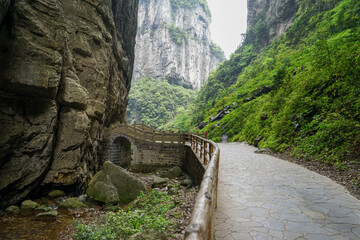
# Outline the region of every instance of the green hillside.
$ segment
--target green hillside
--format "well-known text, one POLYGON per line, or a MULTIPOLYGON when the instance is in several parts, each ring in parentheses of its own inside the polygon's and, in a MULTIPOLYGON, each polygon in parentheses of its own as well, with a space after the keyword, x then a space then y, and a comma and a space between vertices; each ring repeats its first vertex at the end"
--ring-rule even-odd
POLYGON ((335 1, 331 0, 302 0, 293 24, 284 35, 260 51, 262 33, 267 27, 259 16, 258 22, 247 34, 242 46, 210 76, 206 84, 201 90, 192 109, 192 130, 199 122, 204 122, 208 125, 199 131, 203 132, 208 131, 212 140, 219 141, 222 134, 227 134, 230 141, 246 141, 250 143, 258 142, 260 148, 268 148, 277 151, 290 153, 294 156, 320 160, 344 169, 348 163, 359 163, 360 155, 360 14, 360 1, 356 0, 335 1), (220 120, 210 121, 225 107, 228 113, 220 120))
POLYGON ((147 78, 138 79, 132 86, 129 96, 128 109, 127 107, 128 122, 132 123, 135 119, 138 123, 144 121, 147 125, 164 130, 168 129, 163 125, 172 120, 177 113, 183 111, 186 106, 192 101, 196 95, 196 90, 190 89, 175 85, 170 84, 165 80, 157 80, 149 77, 147 78))

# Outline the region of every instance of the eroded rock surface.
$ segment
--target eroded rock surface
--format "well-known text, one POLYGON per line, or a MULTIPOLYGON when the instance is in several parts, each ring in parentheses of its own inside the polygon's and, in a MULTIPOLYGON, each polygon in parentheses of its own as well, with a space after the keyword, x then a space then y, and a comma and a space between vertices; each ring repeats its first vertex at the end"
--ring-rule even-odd
POLYGON ((101 143, 103 136, 103 127, 113 122, 125 121, 125 114, 133 67, 135 38, 137 26, 137 9, 138 1, 112 0, 105 1, 91 0, 52 0, 36 1, 26 0, 10 2, 2 0, 0 16, 0 153, 0 205, 6 206, 15 203, 37 191, 41 191, 54 186, 70 187, 74 190, 82 191, 86 182, 100 167, 101 143))

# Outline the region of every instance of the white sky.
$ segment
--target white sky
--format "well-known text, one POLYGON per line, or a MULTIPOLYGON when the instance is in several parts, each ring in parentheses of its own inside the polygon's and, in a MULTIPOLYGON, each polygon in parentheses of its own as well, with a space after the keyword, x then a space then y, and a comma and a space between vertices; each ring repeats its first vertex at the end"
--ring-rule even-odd
POLYGON ((221 47, 224 51, 227 58, 236 50, 239 45, 241 41, 241 34, 246 32, 247 22, 247 0, 207 0, 209 5, 210 10, 212 15, 212 22, 210 26, 212 40, 221 47))

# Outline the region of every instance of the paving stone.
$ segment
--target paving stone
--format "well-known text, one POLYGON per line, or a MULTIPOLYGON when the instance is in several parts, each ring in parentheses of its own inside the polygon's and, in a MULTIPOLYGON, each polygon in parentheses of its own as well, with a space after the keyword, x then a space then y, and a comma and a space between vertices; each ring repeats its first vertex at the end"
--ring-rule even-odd
POLYGON ((302 223, 296 222, 288 222, 286 225, 285 229, 292 232, 305 233, 306 233, 320 234, 328 232, 326 230, 320 227, 315 225, 311 222, 300 222, 302 223))
POLYGON ((246 233, 240 233, 234 232, 236 233, 231 233, 231 234, 234 238, 234 239, 238 240, 242 239, 240 240, 252 240, 252 238, 250 234, 246 233))
POLYGON ((270 235, 274 237, 274 240, 277 239, 283 239, 284 237, 283 231, 270 230, 269 233, 270 235))
POLYGON ((356 227, 358 228, 353 228, 352 231, 360 240, 360 227, 356 227))
POLYGON ((271 240, 274 238, 271 235, 264 233, 254 231, 249 234, 254 238, 252 239, 261 240, 271 240))
POLYGON ((324 220, 326 219, 326 215, 320 212, 314 211, 305 211, 304 213, 310 218, 316 220, 324 220))
POLYGON ((305 239, 318 240, 329 240, 334 238, 330 238, 332 237, 326 234, 305 234, 305 239))
POLYGON ((270 219, 265 220, 263 223, 264 226, 269 229, 273 230, 284 231, 285 229, 284 224, 283 222, 273 218, 268 218, 270 219))

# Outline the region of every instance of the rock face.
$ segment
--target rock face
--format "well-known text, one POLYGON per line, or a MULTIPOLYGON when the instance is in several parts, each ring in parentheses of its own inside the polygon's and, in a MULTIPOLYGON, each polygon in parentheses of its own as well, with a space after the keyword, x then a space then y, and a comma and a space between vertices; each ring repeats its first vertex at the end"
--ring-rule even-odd
POLYGON ((0 205, 6 206, 16 202, 37 191, 54 187, 71 187, 75 190, 83 190, 84 184, 99 168, 102 163, 98 156, 101 152, 100 145, 104 126, 117 121, 125 122, 125 114, 133 67, 135 38, 137 26, 137 14, 138 0, 109 0, 105 1, 91 0, 56 0, 34 1, 30 0, 12 1, 6 13, 3 12, 9 1, 1 0, 0 21, 0 114, 0 205))
POLYGON ((5 16, 8 10, 8 8, 10 4, 10 0, 0 0, 0 23, 1 23, 5 16))
POLYGON ((298 4, 300 0, 247 0, 248 6, 248 27, 254 27, 260 19, 266 23, 266 32, 263 44, 265 46, 272 42, 274 38, 281 35, 292 25, 292 21, 294 16, 298 10, 298 4))
POLYGON ((211 21, 211 17, 205 5, 198 3, 190 7, 180 7, 175 8, 172 2, 182 2, 171 0, 140 0, 139 6, 138 25, 138 29, 135 58, 133 81, 142 77, 150 76, 156 79, 166 79, 173 84, 199 89, 207 78, 211 70, 214 70, 224 59, 223 53, 217 52, 214 46, 211 42, 209 26, 211 21))
POLYGON ((141 192, 148 192, 148 188, 145 184, 128 173, 123 169, 115 165, 110 162, 105 162, 102 170, 97 173, 93 178, 90 183, 87 192, 88 196, 93 199, 100 202, 107 203, 116 203, 121 202, 126 204, 137 198, 141 192))

